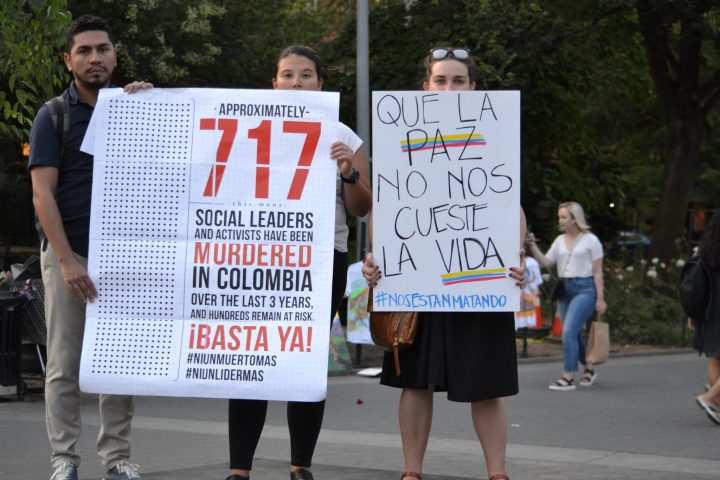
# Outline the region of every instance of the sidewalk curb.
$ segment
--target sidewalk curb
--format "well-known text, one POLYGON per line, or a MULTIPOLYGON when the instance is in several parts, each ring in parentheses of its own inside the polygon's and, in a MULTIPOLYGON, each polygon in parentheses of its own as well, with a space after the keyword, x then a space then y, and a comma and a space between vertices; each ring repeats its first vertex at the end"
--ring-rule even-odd
MULTIPOLYGON (((670 355, 692 353, 697 351, 689 347, 687 348, 672 348, 656 350, 643 350, 632 352, 622 352, 610 353, 610 361, 614 358, 623 358, 638 357, 662 355, 670 355)), ((518 364, 530 364, 543 363, 562 362, 562 356, 549 356, 547 357, 529 357, 525 358, 517 357, 518 364)))
MULTIPOLYGON (((684 348, 672 348, 653 350, 643 350, 631 352, 610 352, 610 361, 614 358, 626 358, 637 357, 656 356, 684 354, 697 352, 693 348, 688 347, 684 348)), ((536 364, 562 362, 562 356, 530 357, 523 358, 518 356, 517 361, 518 364, 536 364)), ((361 370, 368 368, 381 368, 382 364, 372 367, 353 368, 353 374, 357 374, 361 370)))

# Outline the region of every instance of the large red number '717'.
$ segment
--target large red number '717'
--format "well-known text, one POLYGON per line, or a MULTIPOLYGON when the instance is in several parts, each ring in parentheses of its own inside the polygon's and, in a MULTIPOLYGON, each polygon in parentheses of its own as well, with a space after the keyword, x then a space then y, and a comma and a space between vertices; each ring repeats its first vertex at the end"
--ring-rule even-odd
MULTIPOLYGON (((301 198, 318 143, 321 132, 321 124, 317 122, 283 121, 283 133, 297 133, 306 135, 305 139, 287 197, 288 200, 297 200, 301 198)), ((238 120, 231 118, 202 118, 200 122, 200 130, 222 130, 222 134, 216 154, 216 158, 209 175, 203 195, 207 197, 217 196, 228 160, 238 128, 238 120)), ((262 199, 267 199, 269 194, 271 132, 271 120, 263 120, 258 126, 248 131, 248 138, 257 141, 256 157, 255 198, 262 199)))

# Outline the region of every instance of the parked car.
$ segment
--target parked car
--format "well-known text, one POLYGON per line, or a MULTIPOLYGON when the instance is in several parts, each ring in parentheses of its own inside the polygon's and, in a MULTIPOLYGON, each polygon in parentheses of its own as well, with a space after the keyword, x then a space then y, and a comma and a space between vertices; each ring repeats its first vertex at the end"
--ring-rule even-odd
POLYGON ((633 256, 638 252, 640 252, 642 256, 646 256, 649 250, 651 243, 651 237, 643 233, 636 231, 619 231, 616 240, 612 242, 611 247, 613 251, 620 253, 627 253, 633 256))

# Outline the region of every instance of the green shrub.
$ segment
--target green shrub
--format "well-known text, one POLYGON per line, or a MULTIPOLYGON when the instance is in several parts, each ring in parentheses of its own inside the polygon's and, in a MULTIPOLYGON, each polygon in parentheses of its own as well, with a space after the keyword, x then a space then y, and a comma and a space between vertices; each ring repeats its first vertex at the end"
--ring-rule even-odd
POLYGON ((677 286, 684 260, 672 260, 666 264, 655 258, 650 261, 638 260, 628 265, 621 261, 604 260, 605 296, 608 307, 606 317, 610 324, 613 341, 624 343, 639 343, 665 345, 679 345, 685 322, 685 318, 678 300, 677 286))
MULTIPOLYGON (((638 259, 630 262, 605 258, 604 263, 605 298, 607 305, 607 311, 603 318, 610 323, 611 338, 614 343, 629 344, 680 345, 686 319, 678 300, 677 286, 684 260, 674 260, 666 264, 656 259, 649 261, 638 259)), ((545 274, 545 282, 541 287, 544 301, 542 306, 544 318, 553 318, 555 306, 549 299, 556 277, 545 274)))

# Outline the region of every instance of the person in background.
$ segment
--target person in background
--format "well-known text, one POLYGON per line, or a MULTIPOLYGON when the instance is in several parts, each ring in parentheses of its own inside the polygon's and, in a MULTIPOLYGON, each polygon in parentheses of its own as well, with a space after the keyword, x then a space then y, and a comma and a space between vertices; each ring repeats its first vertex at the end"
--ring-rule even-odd
MULTIPOLYGON (((47 432, 52 450, 51 459, 53 470, 51 480, 77 480, 80 457, 75 450, 81 433, 79 371, 85 323, 85 306, 99 295, 87 271, 92 183, 93 157, 79 150, 101 89, 110 86, 111 75, 117 63, 113 34, 106 21, 98 17, 86 15, 74 20, 67 29, 64 62, 74 79, 61 96, 67 107, 66 135, 58 136, 49 106, 45 105, 38 112, 31 128, 29 164, 35 211, 42 229, 41 266, 45 292, 45 315, 47 330, 47 356, 45 390, 47 432)), ((106 470, 104 480, 139 480, 138 465, 129 463, 131 422, 134 408, 133 397, 122 395, 99 395, 101 426, 97 441, 97 451, 106 470)), ((145 82, 133 82, 124 88, 129 93, 153 86, 145 82)))
POLYGON ((697 403, 714 423, 720 425, 720 415, 719 411, 720 397, 720 214, 716 213, 712 218, 701 240, 699 254, 704 262, 709 266, 712 273, 712 278, 710 298, 712 302, 708 315, 701 322, 697 319, 688 318, 689 328, 695 331, 695 348, 708 359, 707 368, 708 383, 707 390, 696 398, 697 403))
POLYGON ((543 280, 539 264, 533 257, 526 257, 525 285, 522 291, 520 311, 515 312, 515 319, 516 329, 536 327, 538 320, 538 314, 541 305, 540 300, 540 286, 543 282, 543 280))
POLYGON ((558 307, 563 326, 562 342, 563 346, 563 369, 562 376, 550 384, 548 388, 557 391, 571 391, 576 389, 574 376, 580 362, 585 368, 580 381, 580 386, 591 386, 597 378, 593 365, 585 362, 585 344, 582 333, 582 328, 595 311, 600 315, 605 314, 604 286, 602 262, 603 258, 603 250, 599 239, 591 232, 586 220, 582 206, 576 202, 560 203, 558 210, 558 220, 559 228, 563 233, 556 238, 547 253, 543 254, 537 245, 534 234, 529 233, 526 242, 532 256, 545 268, 556 265, 559 281, 564 283, 564 291, 558 301, 558 307))
MULTIPOLYGON (((331 145, 330 157, 337 162, 338 170, 334 187, 336 194, 335 236, 335 252, 332 276, 332 310, 329 317, 330 323, 342 300, 345 288, 347 265, 347 242, 349 229, 346 223, 346 210, 357 216, 364 216, 370 210, 371 196, 368 165, 361 139, 341 122, 338 130, 339 140, 331 145)), ((262 400, 231 399, 229 403, 229 428, 230 468, 227 480, 245 480, 249 478, 255 451, 265 422, 268 401, 262 400)), ((318 402, 288 402, 287 416, 291 442, 290 480, 314 480, 310 469, 313 455, 322 424, 325 400, 318 402)), ((287 48, 280 55, 276 64, 276 71, 272 82, 274 89, 291 89, 316 91, 321 90, 323 83, 321 60, 313 50, 306 46, 296 45, 287 48)))
MULTIPOLYGON (((398 354, 403 369, 398 377, 395 373, 393 353, 386 352, 384 357, 381 384, 402 389, 399 406, 399 422, 404 458, 404 471, 401 478, 422 480, 422 467, 431 429, 434 391, 446 391, 448 400, 469 403, 473 426, 481 444, 490 480, 509 480, 506 470, 507 414, 503 397, 518 394, 518 383, 514 316, 513 312, 419 312, 420 326, 413 345, 398 354)), ((477 68, 468 49, 447 47, 432 49, 424 60, 426 76, 422 86, 425 91, 469 91, 475 89, 477 68)), ((375 263, 372 254, 367 254, 363 268, 363 273, 370 286, 374 287, 381 276, 381 271, 375 263)), ((522 287, 525 280, 524 251, 521 250, 521 267, 512 267, 510 276, 522 287)), ((520 210, 521 229, 520 246, 525 238, 525 216, 520 210)))

